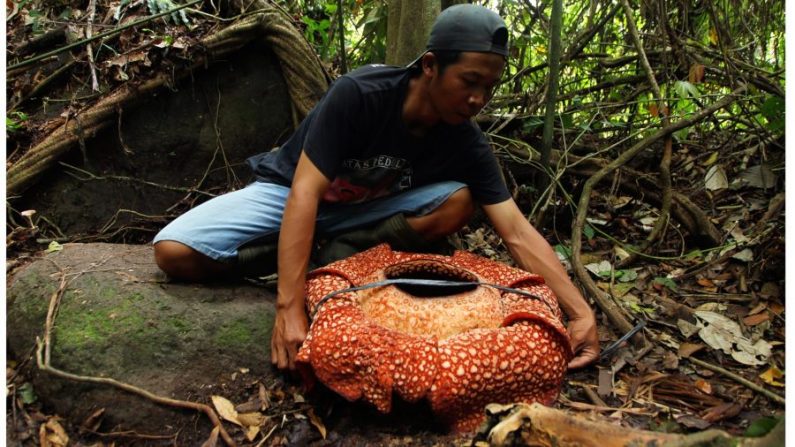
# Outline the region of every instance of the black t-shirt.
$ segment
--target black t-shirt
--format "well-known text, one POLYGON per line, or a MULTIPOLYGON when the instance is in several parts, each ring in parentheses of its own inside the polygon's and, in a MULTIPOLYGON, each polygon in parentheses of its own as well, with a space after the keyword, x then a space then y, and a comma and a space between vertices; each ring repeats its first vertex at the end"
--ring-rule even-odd
POLYGON ((379 65, 369 65, 339 77, 291 137, 280 149, 248 158, 248 163, 254 170, 259 180, 290 186, 302 148, 309 158, 332 183, 324 198, 325 202, 357 203, 401 192, 408 189, 442 181, 454 180, 467 184, 475 200, 483 204, 495 204, 508 199, 510 195, 500 174, 497 162, 481 130, 469 121, 456 126, 440 123, 422 137, 411 136, 402 119, 402 109, 410 78, 409 69, 379 65))

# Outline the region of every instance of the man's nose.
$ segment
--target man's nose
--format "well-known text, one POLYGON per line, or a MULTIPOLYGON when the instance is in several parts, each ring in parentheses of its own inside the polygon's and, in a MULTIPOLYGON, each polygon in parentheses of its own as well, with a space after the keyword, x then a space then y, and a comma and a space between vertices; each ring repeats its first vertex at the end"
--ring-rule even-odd
POLYGON ((470 93, 469 97, 468 102, 472 107, 476 107, 479 111, 485 104, 485 100, 486 94, 482 89, 477 89, 470 93))

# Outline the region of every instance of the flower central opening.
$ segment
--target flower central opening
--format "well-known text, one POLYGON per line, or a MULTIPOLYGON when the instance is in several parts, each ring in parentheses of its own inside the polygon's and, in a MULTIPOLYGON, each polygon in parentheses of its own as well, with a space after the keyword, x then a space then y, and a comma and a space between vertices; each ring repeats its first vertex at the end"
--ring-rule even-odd
MULTIPOLYGON (((478 282, 477 277, 468 271, 446 264, 430 261, 421 261, 419 262, 410 262, 394 265, 385 269, 384 274, 387 279, 429 280, 461 282, 478 282)), ((422 284, 396 284, 393 286, 406 293, 418 297, 430 298, 451 296, 471 291, 477 288, 479 284, 466 284, 450 286, 422 284)))

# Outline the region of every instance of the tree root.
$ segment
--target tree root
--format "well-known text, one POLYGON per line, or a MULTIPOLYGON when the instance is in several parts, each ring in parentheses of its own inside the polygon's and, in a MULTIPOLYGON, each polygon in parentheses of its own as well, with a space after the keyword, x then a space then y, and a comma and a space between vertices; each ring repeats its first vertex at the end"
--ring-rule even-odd
MULTIPOLYGON (((725 97, 687 119, 683 119, 664 128, 637 143, 613 161, 606 165, 586 181, 577 208, 577 213, 572 226, 572 267, 577 277, 611 322, 620 332, 625 333, 631 330, 632 326, 626 319, 612 298, 598 288, 587 272, 582 261, 582 235, 591 195, 594 186, 610 173, 623 165, 641 151, 657 141, 666 137, 677 130, 690 126, 702 120, 718 110, 731 104, 736 100, 738 94, 744 92, 746 87, 743 85, 725 97)), ((639 334, 632 340, 638 347, 646 343, 643 336, 639 334)))
MULTIPOLYGON (((705 238, 708 243, 719 245, 722 239, 720 231, 714 226, 705 213, 685 195, 676 191, 672 191, 671 213, 675 219, 685 227, 690 234, 705 238)), ((657 191, 658 187, 657 183, 649 179, 650 175, 624 166, 617 168, 622 174, 620 181, 620 185, 624 190, 633 192, 635 196, 646 198, 653 204, 661 206, 662 198, 657 191)), ((588 158, 567 154, 566 157, 569 162, 565 170, 579 176, 590 177, 610 163, 607 159, 590 157, 588 158)), ((525 149, 508 145, 503 148, 516 156, 523 159, 527 158, 528 154, 525 149)), ((560 151, 553 151, 551 155, 551 163, 556 164, 562 155, 560 151)), ((603 177, 601 181, 607 180, 603 177)))
MULTIPOLYGON (((684 226, 691 235, 705 238, 706 242, 714 246, 721 244, 721 236, 720 232, 709 219, 705 212, 690 200, 686 195, 676 191, 672 191, 671 216, 678 222, 684 226)), ((624 191, 628 191, 634 196, 642 198, 646 201, 657 206, 662 206, 662 198, 658 192, 653 189, 655 187, 650 180, 645 179, 646 174, 626 167, 618 168, 622 174, 618 184, 624 191)), ((588 159, 597 163, 569 168, 568 171, 579 176, 592 177, 598 170, 600 166, 606 165, 607 161, 594 159, 588 159)))
POLYGON ((80 112, 53 131, 43 140, 30 149, 7 170, 7 195, 18 195, 34 184, 38 177, 59 159, 78 141, 107 126, 119 109, 133 104, 137 100, 177 79, 189 75, 192 70, 206 65, 210 60, 236 50, 260 35, 272 47, 279 58, 292 102, 299 120, 306 115, 327 88, 327 79, 316 56, 301 34, 294 28, 287 17, 273 5, 260 0, 256 4, 258 11, 221 31, 202 40, 199 45, 207 50, 206 54, 196 56, 193 64, 175 73, 161 73, 137 86, 128 83, 107 95, 85 110, 80 112))

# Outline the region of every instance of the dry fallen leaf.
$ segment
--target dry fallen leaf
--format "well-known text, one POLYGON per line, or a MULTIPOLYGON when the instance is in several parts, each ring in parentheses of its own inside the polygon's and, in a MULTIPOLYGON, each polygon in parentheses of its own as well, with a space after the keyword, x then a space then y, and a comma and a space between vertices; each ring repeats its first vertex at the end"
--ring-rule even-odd
POLYGON ((748 312, 748 315, 753 315, 761 312, 767 309, 767 303, 765 302, 760 302, 748 312))
POLYGON ((702 82, 705 72, 705 66, 697 63, 690 66, 688 77, 688 81, 694 84, 702 82))
POLYGON ((775 303, 771 303, 768 307, 770 311, 774 313, 775 315, 779 315, 784 312, 785 308, 782 304, 773 302, 775 303))
POLYGON ((239 422, 243 425, 248 426, 259 426, 266 420, 266 416, 261 413, 257 412, 250 412, 246 413, 241 413, 237 414, 237 418, 239 422))
POLYGON ((707 278, 698 278, 697 283, 703 287, 711 288, 716 286, 715 285, 713 281, 707 278))
POLYGON ((739 402, 727 402, 712 407, 702 412, 700 416, 705 420, 709 422, 715 422, 736 416, 742 409, 745 403, 739 402))
POLYGON ((761 338, 753 343, 743 335, 739 324, 723 315, 715 312, 698 310, 693 313, 699 320, 699 325, 703 327, 697 332, 701 339, 714 349, 719 349, 728 354, 735 360, 746 365, 755 366, 762 365, 772 353, 772 345, 761 338))
POLYGON ((769 313, 765 312, 756 314, 750 315, 743 319, 743 323, 748 326, 754 326, 762 323, 769 320, 769 313))
POLYGON ((250 442, 252 442, 257 435, 258 435, 260 431, 260 427, 258 426, 248 426, 245 433, 246 439, 250 442))
POLYGON ((729 184, 726 174, 723 168, 719 165, 713 165, 707 172, 705 176, 705 188, 711 191, 719 190, 723 189, 728 188, 729 184))
POLYGON ((99 428, 102 421, 102 416, 105 412, 105 408, 100 408, 93 413, 81 424, 81 428, 89 431, 96 432, 99 428))
POLYGON ((678 353, 680 357, 687 358, 694 353, 704 348, 706 346, 702 344, 683 342, 679 347, 678 353))
POLYGON ((320 418, 314 413, 313 409, 309 408, 308 415, 310 423, 317 428, 323 439, 325 440, 327 435, 327 431, 325 426, 320 418))
POLYGON ((685 426, 689 428, 695 428, 701 430, 708 428, 711 424, 711 423, 693 415, 688 414, 685 414, 675 417, 676 422, 685 426))
POLYGON ((220 424, 219 426, 215 426, 215 427, 212 431, 208 439, 203 443, 201 447, 216 447, 218 438, 220 431, 220 424))
POLYGON ((776 283, 772 282, 767 282, 763 284, 759 293, 761 296, 769 298, 777 298, 781 296, 780 288, 776 283))
POLYGON ((520 410, 518 411, 514 411, 505 417, 503 417, 499 423, 492 428, 488 435, 488 439, 492 446, 501 446, 508 445, 507 442, 513 433, 521 428, 527 416, 520 410))
POLYGON ((48 419, 46 423, 40 426, 39 437, 41 447, 66 447, 69 442, 69 438, 62 426, 58 423, 57 418, 52 417, 48 419))
POLYGON ((270 405, 270 399, 267 390, 263 384, 259 382, 258 395, 259 399, 261 403, 261 408, 259 409, 263 411, 267 410, 270 405))
POLYGON ((682 319, 677 319, 677 325, 680 331, 685 338, 688 338, 699 331, 701 329, 696 325, 691 323, 686 320, 682 319))
POLYGON ((770 385, 778 387, 783 387, 786 385, 783 383, 778 381, 778 379, 783 379, 784 374, 781 370, 774 366, 758 376, 765 382, 770 385))
POLYGON ((698 379, 695 383, 696 388, 698 389, 706 394, 712 394, 712 388, 710 383, 709 382, 702 379, 698 379))
POLYGON ((147 65, 148 59, 148 54, 143 51, 139 51, 128 54, 121 54, 103 62, 105 66, 109 67, 116 66, 124 66, 131 63, 143 61, 145 65, 147 65))
POLYGON ((211 398, 214 405, 219 415, 224 419, 237 425, 242 426, 244 425, 238 420, 238 414, 232 402, 221 396, 217 395, 212 395, 211 398))

